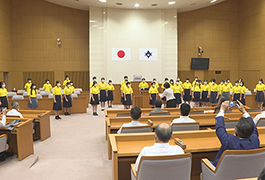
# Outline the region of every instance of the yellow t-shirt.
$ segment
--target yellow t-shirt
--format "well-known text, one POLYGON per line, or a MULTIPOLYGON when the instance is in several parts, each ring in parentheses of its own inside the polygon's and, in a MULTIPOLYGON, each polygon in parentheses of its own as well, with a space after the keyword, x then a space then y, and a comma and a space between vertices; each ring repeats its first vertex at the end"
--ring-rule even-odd
POLYGON ((222 92, 230 92, 230 87, 228 85, 224 85, 222 88, 222 92))
POLYGON ((148 88, 149 86, 147 82, 140 82, 138 87, 142 89, 144 88, 148 88))
POLYGON ((99 94, 99 89, 96 85, 96 87, 94 86, 90 89, 90 93, 93 94, 99 94))
POLYGON ((255 88, 257 91, 264 91, 265 89, 265 85, 263 84, 257 84, 255 88))
POLYGON ((126 88, 126 84, 125 84, 121 85, 120 91, 121 90, 122 92, 125 86, 126 88))
POLYGON ((233 87, 232 83, 230 82, 227 84, 231 90, 232 86, 233 87))
POLYGON ((53 89, 53 94, 56 95, 62 95, 62 88, 57 86, 56 85, 53 89))
POLYGON ((195 79, 192 83, 192 87, 194 87, 196 82, 196 81, 195 79))
POLYGON ((131 87, 125 86, 124 86, 123 91, 123 93, 127 95, 128 94, 132 94, 133 93, 133 89, 131 87))
POLYGON ((176 85, 172 86, 172 89, 174 94, 177 93, 181 93, 183 90, 182 86, 180 84, 178 85, 174 84, 176 85))
POLYGON ((106 90, 107 89, 107 85, 104 81, 102 84, 102 82, 98 84, 98 88, 101 90, 106 90))
POLYGON ((209 91, 209 85, 207 83, 206 85, 204 84, 202 85, 201 86, 202 91, 209 91))
POLYGON ((33 98, 35 98, 37 95, 38 94, 36 88, 35 90, 31 90, 31 88, 28 92, 28 95, 33 98))
POLYGON ((193 92, 201 92, 201 87, 199 85, 195 85, 192 89, 193 92))
POLYGON ((235 86, 232 88, 232 92, 235 94, 240 94, 241 92, 241 87, 239 86, 235 86))
POLYGON ((71 89, 67 87, 65 87, 64 90, 64 95, 70 95, 71 93, 71 89))
POLYGON ((155 87, 151 86, 149 89, 149 93, 152 94, 157 94, 158 93, 158 89, 155 87))
POLYGON ((114 85, 110 84, 112 85, 108 84, 107 86, 107 90, 110 91, 114 91, 115 89, 114 85))
POLYGON ((71 81, 72 80, 64 80, 63 82, 63 86, 66 86, 67 83, 71 81))
POLYGON ((29 91, 30 87, 31 87, 32 83, 28 83, 28 82, 24 85, 24 89, 26 89, 26 91, 29 91))
POLYGON ((224 84, 219 84, 219 92, 220 94, 223 90, 224 84))
POLYGON ((100 92, 98 87, 93 86, 90 91, 91 94, 99 94, 100 92))
POLYGON ((4 97, 7 96, 8 93, 6 88, 0 88, 0 97, 4 97))
POLYGON ((213 83, 211 87, 210 86, 210 91, 214 92, 218 92, 219 90, 219 86, 216 84, 213 85, 213 83))
POLYGON ((183 89, 191 89, 192 88, 192 84, 190 82, 186 82, 184 83, 183 84, 183 89))
POLYGON ((241 86, 241 93, 244 94, 246 93, 246 87, 245 86, 241 86))
POLYGON ((69 89, 70 87, 71 93, 74 93, 75 89, 74 86, 70 86, 69 89))
POLYGON ((47 92, 51 93, 52 86, 49 82, 49 84, 45 83, 43 86, 44 91, 49 91, 47 92))

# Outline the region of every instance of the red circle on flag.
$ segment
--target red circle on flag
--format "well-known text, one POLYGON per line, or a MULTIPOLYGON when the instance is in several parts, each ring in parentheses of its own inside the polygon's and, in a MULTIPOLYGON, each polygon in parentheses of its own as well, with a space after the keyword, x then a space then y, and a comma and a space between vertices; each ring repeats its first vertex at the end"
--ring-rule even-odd
POLYGON ((125 52, 123 50, 119 50, 121 51, 118 51, 117 55, 119 58, 123 58, 125 56, 125 52))

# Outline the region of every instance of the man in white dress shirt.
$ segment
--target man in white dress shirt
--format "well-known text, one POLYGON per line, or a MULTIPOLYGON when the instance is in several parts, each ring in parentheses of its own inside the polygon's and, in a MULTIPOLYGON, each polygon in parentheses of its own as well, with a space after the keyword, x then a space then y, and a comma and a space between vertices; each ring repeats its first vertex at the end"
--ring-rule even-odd
POLYGON ((168 123, 162 123, 160 124, 158 124, 155 129, 155 144, 152 146, 148 146, 143 148, 137 158, 134 169, 136 171, 138 171, 139 162, 140 162, 142 156, 160 156, 169 155, 184 154, 184 152, 182 148, 180 146, 176 145, 173 146, 168 143, 172 136, 172 130, 168 123))
POLYGON ((262 112, 260 114, 256 115, 254 119, 253 120, 256 125, 257 123, 261 118, 265 118, 265 101, 263 101, 262 108, 262 112))
POLYGON ((5 127, 6 121, 7 108, 6 108, 2 110, 2 118, 0 122, 0 128, 1 128, 5 127))
POLYGON ((190 105, 186 103, 182 103, 180 107, 180 110, 181 114, 180 118, 174 119, 171 124, 172 125, 174 123, 189 123, 196 122, 195 120, 188 117, 190 110, 190 105))
POLYGON ((141 123, 138 121, 141 116, 141 112, 142 113, 140 108, 138 107, 134 107, 136 108, 132 108, 130 112, 132 120, 130 123, 124 123, 118 131, 117 133, 119 133, 117 134, 121 133, 123 127, 128 127, 143 126, 149 126, 146 124, 141 123))
POLYGON ((9 116, 20 116, 18 117, 23 118, 22 114, 19 112, 18 113, 19 107, 19 103, 15 101, 14 100, 11 104, 12 108, 12 110, 8 111, 7 114, 9 116))

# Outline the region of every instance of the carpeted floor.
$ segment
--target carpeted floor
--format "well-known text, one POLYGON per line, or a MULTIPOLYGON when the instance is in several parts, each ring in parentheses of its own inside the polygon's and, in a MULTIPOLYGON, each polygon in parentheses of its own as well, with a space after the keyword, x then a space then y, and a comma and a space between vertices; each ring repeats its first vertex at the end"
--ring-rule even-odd
MULTIPOLYGON (((64 119, 59 120, 55 120, 53 115, 51 118, 51 129, 52 133, 51 137, 44 141, 34 141, 34 154, 19 162, 15 155, 3 162, 0 162, 0 180, 36 180, 34 179, 42 180, 112 180, 112 165, 111 160, 108 160, 107 155, 107 142, 105 139, 105 123, 104 112, 99 111, 99 116, 97 117, 92 116, 91 108, 89 108, 86 114, 73 114, 69 116, 60 116, 64 119)), ((122 109, 122 106, 114 106, 115 109, 122 109)))

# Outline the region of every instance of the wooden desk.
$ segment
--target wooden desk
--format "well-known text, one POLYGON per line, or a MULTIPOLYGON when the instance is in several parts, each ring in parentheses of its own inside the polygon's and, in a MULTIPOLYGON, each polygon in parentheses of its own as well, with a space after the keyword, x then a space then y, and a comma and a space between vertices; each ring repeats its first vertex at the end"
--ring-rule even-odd
MULTIPOLYGON (((85 97, 79 96, 81 97, 74 98, 74 99, 72 102, 72 106, 70 109, 70 113, 74 114, 77 113, 86 113, 87 111, 87 104, 88 100, 87 97, 85 97)), ((48 110, 52 112, 50 114, 54 115, 55 113, 53 109, 53 99, 46 98, 48 99, 42 98, 44 99, 38 99, 38 106, 37 110, 48 110)), ((17 101, 19 104, 21 109, 29 109, 27 108, 28 104, 28 98, 21 100, 15 100, 9 101, 9 107, 11 107, 11 103, 14 101, 17 101)), ((59 112, 62 114, 63 112, 64 111, 59 112)))
MULTIPOLYGON (((130 114, 130 109, 105 109, 104 112, 106 117, 117 117, 117 115, 121 113, 124 114, 130 114)), ((197 108, 192 107, 190 110, 190 113, 197 112, 203 112, 205 110, 213 110, 216 108, 212 107, 195 107, 197 108)), ((179 115, 180 113, 180 108, 163 108, 161 109, 167 111, 171 114, 169 115, 175 115, 175 114, 179 115)), ((141 108, 142 114, 142 116, 148 116, 151 111, 156 110, 152 108, 141 108)), ((237 111, 238 113, 238 110, 234 109, 231 111, 237 111)))
MULTIPOLYGON (((131 118, 129 117, 105 117, 106 122, 105 120, 106 125, 105 128, 106 140, 108 140, 108 158, 111 159, 111 146, 108 137, 109 134, 116 134, 119 129, 122 125, 122 124, 131 122, 131 118)), ((215 118, 216 114, 199 114, 197 115, 190 115, 189 117, 199 122, 200 126, 200 130, 207 129, 207 127, 215 128, 215 118)), ((180 115, 170 115, 168 116, 145 116, 140 118, 139 121, 142 123, 148 124, 148 120, 151 120, 153 123, 152 127, 153 129, 160 123, 164 122, 170 124, 175 119, 180 117, 180 115)), ((229 118, 232 120, 238 120, 241 116, 242 118, 242 113, 226 113, 224 118, 229 118)), ((251 112, 249 113, 252 118, 257 114, 259 114, 259 112, 251 112)))
POLYGON ((43 141, 51 136, 50 123, 50 115, 51 111, 39 110, 19 110, 19 111, 23 116, 25 118, 34 118, 34 123, 36 123, 36 132, 34 136, 39 137, 40 137, 41 141, 43 141))
MULTIPOLYGON (((113 174, 113 180, 126 180, 130 178, 130 164, 135 162, 136 159, 142 148, 146 146, 152 146, 154 143, 154 133, 135 133, 133 134, 110 134, 109 137, 111 145, 112 150, 113 174)), ((201 171, 201 158, 207 158, 214 161, 215 156, 221 145, 220 142, 215 133, 215 130, 201 130, 197 131, 191 131, 173 132, 173 137, 168 144, 174 145, 173 138, 178 138, 182 140, 187 146, 185 152, 189 152, 192 153, 192 180, 197 180, 201 171)), ((259 127, 260 148, 265 146, 265 127, 259 127)), ((232 134, 234 133, 234 129, 228 129, 227 131, 232 134)))
MULTIPOLYGON (((0 134, 7 134, 10 139, 10 142, 8 151, 15 153, 18 157, 18 160, 22 160, 28 156, 32 154, 34 154, 33 143, 32 124, 33 118, 20 118, 19 120, 23 121, 18 125, 11 131, 10 131, 5 128, 1 128, 0 130, 0 134)), ((7 118, 7 123, 8 123, 19 118, 7 118)))

